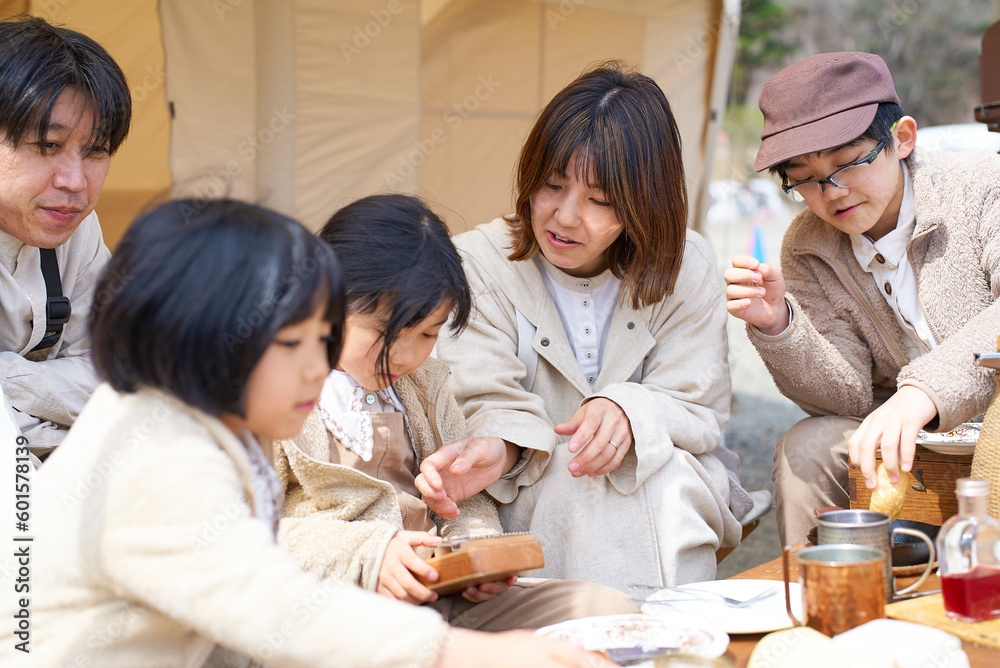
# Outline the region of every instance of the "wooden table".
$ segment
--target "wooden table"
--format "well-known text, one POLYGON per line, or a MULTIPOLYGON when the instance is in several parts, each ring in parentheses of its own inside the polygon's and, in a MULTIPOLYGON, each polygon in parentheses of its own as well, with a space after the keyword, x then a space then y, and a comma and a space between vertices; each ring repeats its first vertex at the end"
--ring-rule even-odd
MULTIPOLYGON (((736 668, 746 668, 751 653, 764 634, 742 634, 731 636, 731 640, 726 656, 733 660, 736 668)), ((969 659, 971 668, 993 668, 1000 665, 1000 651, 982 647, 963 642, 963 647, 969 659)), ((730 579, 756 579, 781 581, 783 579, 781 557, 734 576, 730 579)), ((937 575, 931 574, 918 590, 936 589, 940 588, 940 582, 937 575)), ((898 578, 901 587, 915 580, 915 578, 898 578)), ((797 572, 793 571, 792 577, 797 579, 797 572)), ((794 570, 794 558, 792 565, 794 570)))

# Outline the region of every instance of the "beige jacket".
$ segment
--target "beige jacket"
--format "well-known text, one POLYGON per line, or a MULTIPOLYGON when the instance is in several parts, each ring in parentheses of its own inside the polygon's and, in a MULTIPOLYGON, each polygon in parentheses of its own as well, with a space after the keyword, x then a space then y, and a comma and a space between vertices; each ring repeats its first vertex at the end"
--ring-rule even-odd
POLYGON ((781 263, 793 316, 790 328, 778 336, 766 336, 748 325, 749 334, 780 390, 808 413, 862 417, 894 393, 897 385, 913 385, 925 391, 938 408, 938 430, 947 430, 985 411, 994 392, 994 372, 973 365, 973 353, 996 350, 1000 326, 1000 306, 995 302, 1000 291, 1000 155, 984 152, 950 153, 918 149, 906 159, 913 179, 916 226, 907 251, 916 278, 918 297, 928 324, 941 345, 911 362, 894 315, 871 275, 863 270, 854 257, 849 237, 806 210, 793 221, 784 238, 781 263))
MULTIPOLYGON (((104 384, 97 389, 66 440, 39 471, 33 489, 31 583, 31 655, 14 652, 13 623, 0 628, 0 665, 23 657, 32 668, 79 666, 115 667, 201 667, 217 643, 273 666, 385 666, 430 666, 434 661, 448 625, 434 612, 389 600, 343 583, 322 581, 302 571, 274 540, 271 526, 255 517, 251 489, 252 471, 243 445, 220 421, 152 390, 123 396, 104 384)), ((10 621, 13 595, 0 597, 3 616, 10 621)), ((14 591, 10 573, 0 583, 5 593, 14 591)))
MULTIPOLYGON (((335 437, 326 428, 315 410, 308 418, 301 434, 293 440, 278 441, 275 445, 276 470, 285 489, 284 518, 280 524, 279 539, 303 568, 320 576, 351 582, 371 590, 375 590, 386 547, 393 535, 404 527, 394 485, 338 463, 335 437)), ((405 409, 408 423, 421 461, 442 446, 466 438, 465 421, 447 384, 450 372, 446 366, 432 358, 414 372, 400 379, 394 387, 405 409)), ((432 515, 441 536, 486 536, 501 533, 496 507, 483 493, 459 503, 460 515, 451 521, 432 515)))
POLYGON ((490 487, 489 493, 501 503, 500 520, 507 531, 531 531, 542 543, 547 558, 541 577, 588 580, 625 590, 628 583, 669 584, 714 578, 716 548, 738 544, 741 528, 729 508, 729 482, 722 463, 708 452, 719 444, 721 428, 729 416, 730 384, 722 286, 706 241, 689 230, 675 293, 655 305, 638 310, 621 305, 613 315, 603 354, 601 373, 591 389, 581 371, 536 261, 508 262, 509 235, 507 225, 500 219, 455 237, 473 290, 475 308, 469 327, 457 338, 442 337, 438 343, 438 357, 452 367, 454 392, 467 418, 471 435, 500 437, 527 449, 527 465, 490 487), (572 456, 552 427, 568 419, 585 400, 604 396, 621 406, 630 420, 635 442, 618 469, 604 476, 573 479, 566 468, 572 456), (538 361, 530 391, 522 385, 528 371, 518 357, 518 312, 536 328, 531 344, 538 361), (630 381, 638 369, 639 382, 630 381))
POLYGON ((39 249, 25 244, 0 230, 0 386, 15 410, 19 427, 30 442, 32 450, 40 454, 50 450, 64 439, 68 428, 79 414, 98 383, 92 364, 88 325, 89 314, 97 281, 111 255, 104 243, 97 214, 92 212, 80 225, 68 241, 56 249, 63 293, 71 301, 72 315, 55 347, 33 353, 28 353, 43 338, 45 327, 46 290, 41 271, 39 249))

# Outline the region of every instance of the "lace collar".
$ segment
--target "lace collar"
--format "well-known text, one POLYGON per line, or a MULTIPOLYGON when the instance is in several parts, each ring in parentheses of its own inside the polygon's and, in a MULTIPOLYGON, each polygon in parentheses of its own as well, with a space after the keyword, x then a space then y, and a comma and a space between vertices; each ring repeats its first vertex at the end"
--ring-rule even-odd
POLYGON ((345 372, 333 369, 324 384, 318 406, 320 416, 326 428, 347 448, 367 462, 371 460, 373 452, 373 429, 371 411, 365 406, 372 406, 378 401, 382 412, 395 411, 403 413, 405 422, 405 410, 391 387, 370 392, 361 386, 345 372))

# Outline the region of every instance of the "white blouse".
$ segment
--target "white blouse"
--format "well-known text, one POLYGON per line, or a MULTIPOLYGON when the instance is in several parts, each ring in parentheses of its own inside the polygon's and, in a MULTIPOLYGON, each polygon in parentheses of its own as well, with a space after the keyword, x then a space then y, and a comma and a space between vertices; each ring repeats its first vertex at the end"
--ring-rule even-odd
POLYGON ((557 308, 571 347, 585 378, 592 387, 600 373, 603 349, 612 317, 618 304, 621 282, 608 269, 594 277, 581 278, 573 277, 551 264, 539 252, 536 256, 546 288, 557 308))
POLYGON ((926 320, 918 298, 916 278, 907 256, 907 248, 915 228, 915 201, 911 174, 905 162, 900 161, 904 176, 904 191, 895 229, 880 239, 874 242, 865 235, 850 235, 854 255, 862 268, 873 276, 884 298, 895 314, 897 322, 902 330, 908 354, 911 361, 937 347, 938 343, 926 320))

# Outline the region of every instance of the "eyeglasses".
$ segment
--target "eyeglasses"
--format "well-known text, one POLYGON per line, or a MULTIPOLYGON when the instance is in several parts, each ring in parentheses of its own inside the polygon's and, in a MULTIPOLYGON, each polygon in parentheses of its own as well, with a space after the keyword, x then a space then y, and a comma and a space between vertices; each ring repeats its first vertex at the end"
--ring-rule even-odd
POLYGON ((799 203, 809 201, 818 197, 825 191, 825 183, 835 187, 850 188, 862 184, 870 178, 871 172, 871 164, 886 145, 887 141, 883 140, 865 157, 842 167, 823 179, 809 180, 790 185, 783 175, 782 190, 792 200, 799 203))

